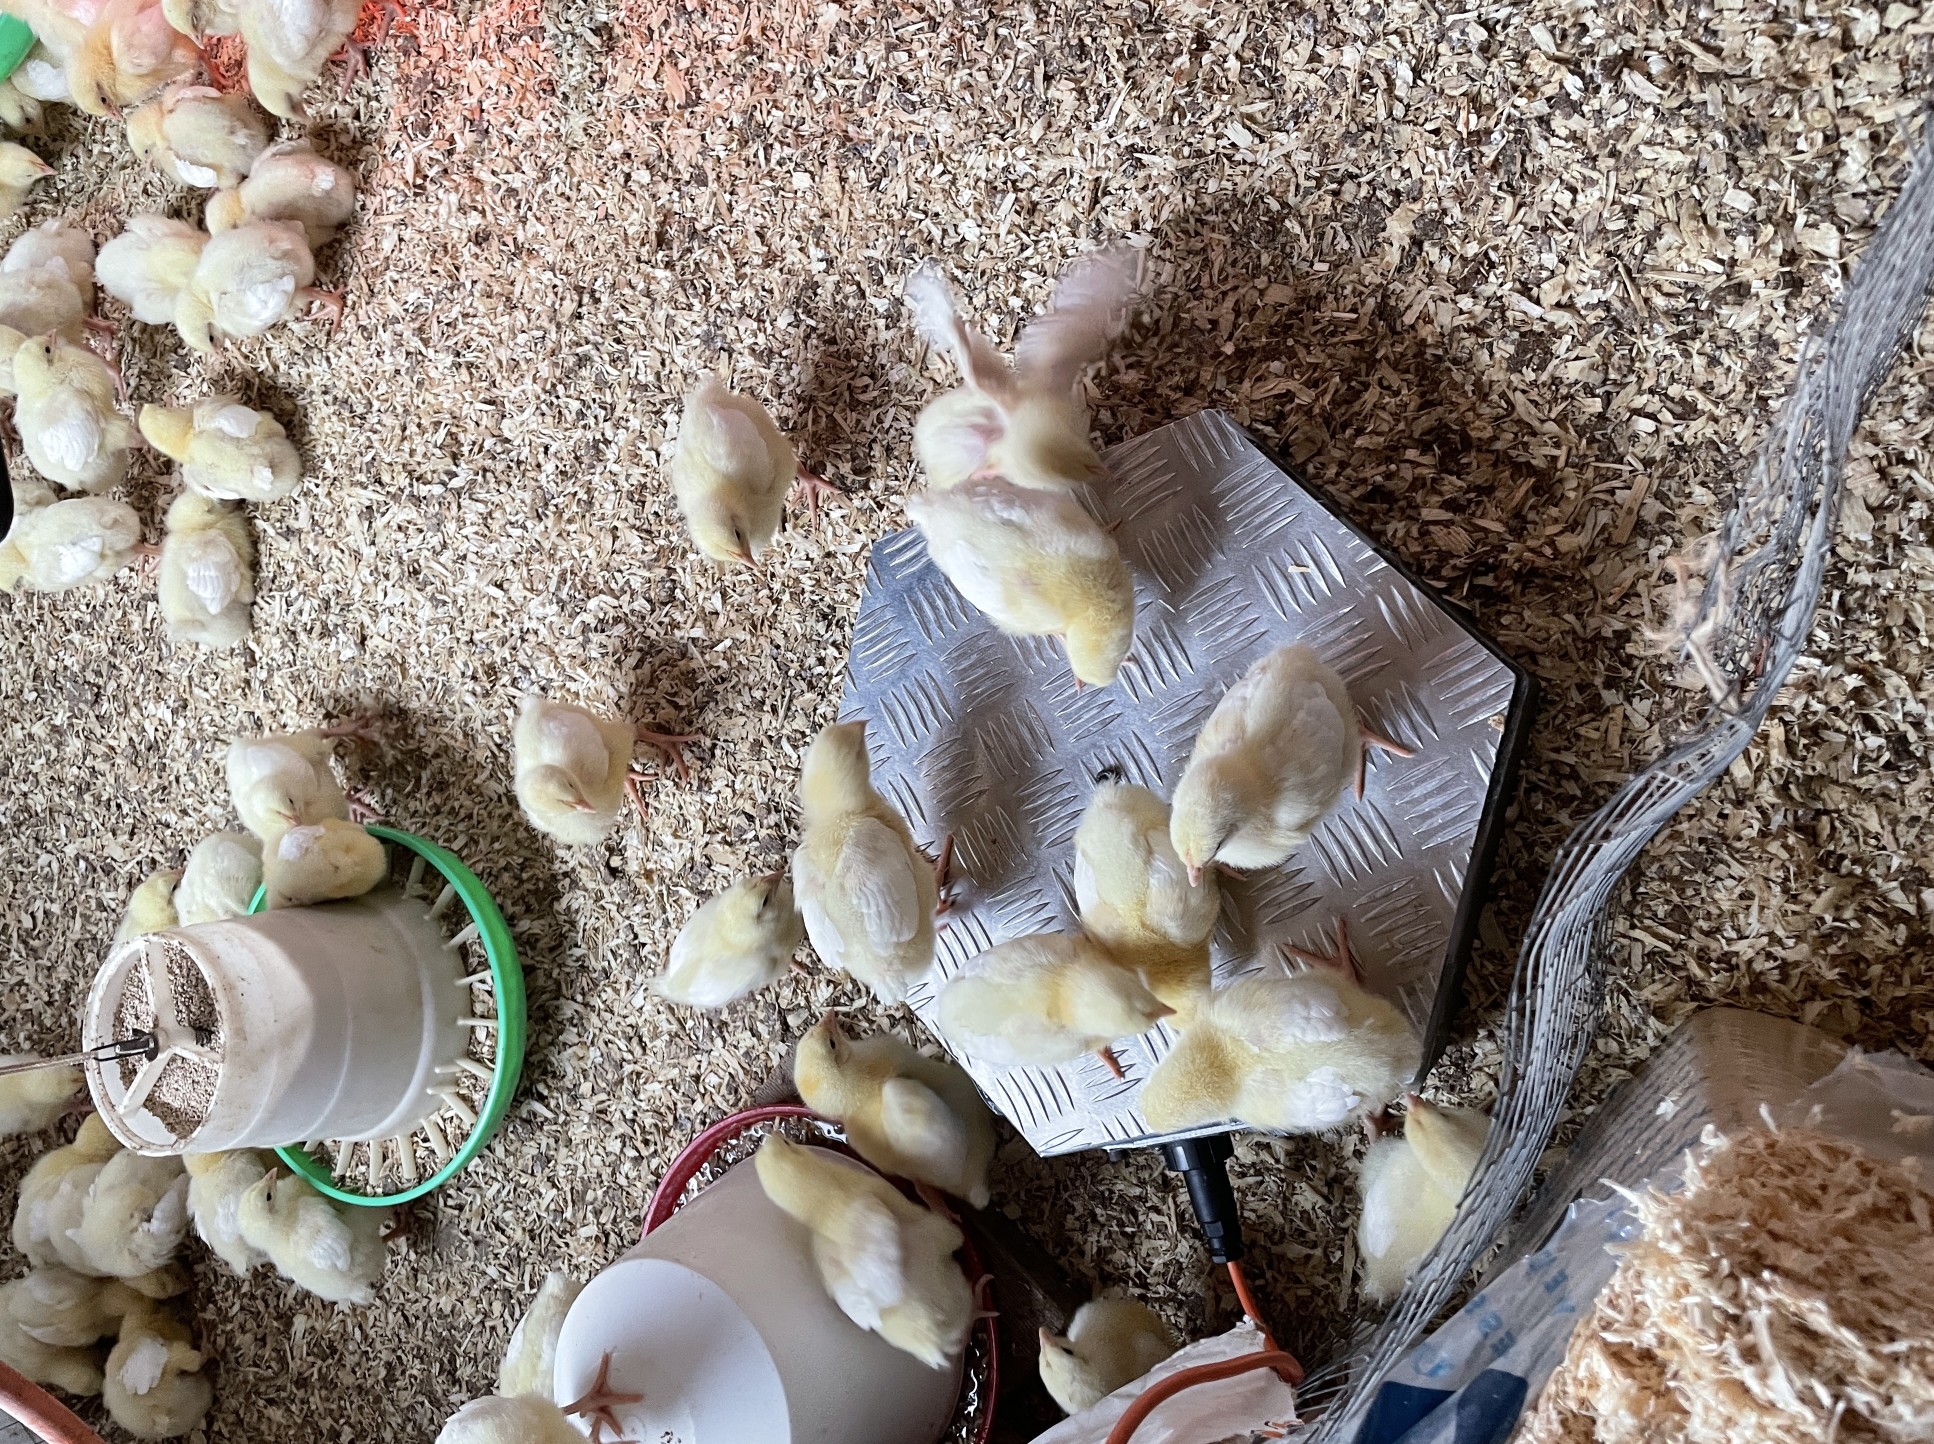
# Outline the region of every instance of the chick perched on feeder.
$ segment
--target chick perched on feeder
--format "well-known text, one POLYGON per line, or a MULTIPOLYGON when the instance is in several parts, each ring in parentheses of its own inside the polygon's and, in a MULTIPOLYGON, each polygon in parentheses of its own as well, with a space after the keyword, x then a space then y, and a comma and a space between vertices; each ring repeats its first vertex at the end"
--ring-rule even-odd
POLYGON ((938 1027, 944 1037, 961 1053, 1001 1066, 1052 1065, 1095 1053, 1117 1077, 1122 1073, 1109 1045, 1144 1033, 1175 1011, 1154 996, 1132 971, 1120 965, 1092 939, 1078 932, 1018 937, 979 954, 968 971, 950 980, 938 995, 938 1027))
POLYGON ((799 903, 813 947, 825 963, 860 980, 883 1002, 903 1002, 911 982, 931 966, 934 943, 934 916, 940 905, 938 877, 945 874, 946 848, 939 864, 930 864, 919 851, 904 820, 873 786, 863 720, 825 727, 806 754, 799 779, 803 830, 792 862, 799 903))
POLYGON ((385 1233, 393 1211, 386 1208, 336 1205, 301 1178, 271 1170, 241 1194, 236 1216, 239 1235, 249 1246, 262 1252, 284 1277, 326 1301, 367 1304, 386 1263, 385 1233))
POLYGON ((586 845, 600 841, 615 825, 628 797, 643 818, 647 808, 639 785, 653 775, 633 770, 630 760, 637 741, 645 741, 666 751, 680 777, 689 776, 679 745, 698 739, 690 735, 658 733, 632 724, 612 721, 577 706, 552 702, 532 692, 524 697, 513 735, 513 764, 516 794, 528 819, 539 829, 569 844, 586 845))
POLYGON ((1043 1385, 1061 1408, 1072 1415, 1089 1408, 1116 1390, 1142 1376, 1176 1352, 1179 1344, 1163 1319, 1146 1305, 1131 1299, 1097 1298, 1079 1307, 1066 1336, 1056 1336, 1044 1327, 1039 1330, 1039 1370, 1043 1385))
POLYGON ((862 1158, 884 1171, 961 1198, 977 1209, 989 1201, 988 1171, 995 1145, 992 1117, 970 1078, 955 1065, 925 1056, 891 1033, 851 1040, 840 1028, 835 1014, 829 1011, 798 1043, 793 1079, 806 1106, 842 1125, 849 1143, 862 1158))
POLYGON ((1375 746, 1407 757, 1410 751, 1363 728, 1343 679, 1308 646, 1289 646, 1262 656, 1224 695, 1200 731, 1173 800, 1171 830, 1174 848, 1195 880, 1212 861, 1238 870, 1278 865, 1308 839, 1354 779, 1357 795, 1362 796, 1366 749, 1375 746))
POLYGON ((584 1287, 564 1272, 552 1271, 546 1276, 534 1300, 514 1330, 499 1367, 497 1394, 508 1397, 537 1393, 547 1398, 553 1395, 557 1343, 567 1314, 584 1287))
POLYGON ((804 924, 783 871, 741 881, 701 906, 686 923, 672 943, 668 970, 650 983, 652 993, 678 1004, 707 1009, 718 1009, 774 981, 787 970, 804 936, 804 924))
POLYGON ((769 544, 778 527, 787 496, 797 484, 815 511, 821 494, 838 491, 800 467, 795 450, 760 401, 729 391, 717 375, 708 374, 686 396, 680 429, 670 467, 673 490, 693 540, 703 554, 715 562, 751 565, 769 544))
POLYGON ((264 851, 263 872, 270 908, 304 906, 361 896, 377 886, 388 873, 388 860, 384 845, 359 824, 328 816, 319 821, 289 828, 264 851))
POLYGON ((1373 1140, 1361 1163, 1362 1210, 1357 1231, 1365 1295, 1379 1302, 1394 1297, 1448 1228, 1486 1141, 1491 1120, 1474 1110, 1433 1105, 1413 1093, 1406 1096, 1403 1135, 1373 1140))
POLYGON ((583 1287, 562 1272, 550 1272, 512 1336, 500 1366, 497 1394, 470 1402, 454 1415, 439 1434, 435 1444, 581 1444, 584 1437, 570 1421, 571 1415, 589 1416, 593 1441, 601 1440, 605 1429, 621 1432, 614 1412, 621 1405, 640 1402, 644 1396, 612 1389, 610 1381, 611 1354, 604 1355, 594 1388, 574 1403, 561 1407, 553 1403, 556 1347, 566 1315, 583 1287))

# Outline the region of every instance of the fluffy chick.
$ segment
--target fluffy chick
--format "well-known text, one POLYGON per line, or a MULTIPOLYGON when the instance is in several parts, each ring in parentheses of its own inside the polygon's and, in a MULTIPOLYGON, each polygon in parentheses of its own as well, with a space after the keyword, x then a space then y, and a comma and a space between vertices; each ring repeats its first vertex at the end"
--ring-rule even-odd
POLYGON ((173 320, 185 344, 196 351, 210 351, 215 333, 234 338, 260 337, 277 324, 294 316, 300 302, 329 305, 340 314, 340 297, 313 289, 314 262, 302 228, 290 222, 250 221, 210 237, 203 246, 190 282, 178 297, 173 320))
POLYGON ((800 472, 795 450, 760 401, 729 391, 718 376, 708 373, 686 396, 681 424, 670 467, 673 490, 694 543, 714 562, 752 564, 769 544, 781 520, 784 503, 800 472))
POLYGON ((907 515, 925 539, 932 561, 962 595, 1005 633, 1061 638, 1078 682, 1100 686, 1112 682, 1133 641, 1135 602, 1131 576, 1115 541, 1069 492, 1023 487, 1001 477, 973 477, 949 489, 918 492, 906 498, 907 515))
POLYGON ((6 1314, 28 1335, 43 1344, 65 1348, 83 1348, 117 1331, 127 1313, 147 1308, 152 1301, 120 1280, 85 1276, 67 1268, 56 1266, 34 1270, 0 1293, 6 1314))
POLYGON ((828 1294, 851 1321, 934 1368, 944 1367, 963 1347, 973 1319, 972 1291, 953 1255, 964 1239, 954 1223, 908 1200, 871 1170, 828 1150, 803 1146, 776 1134, 768 1137, 755 1157, 756 1173, 769 1200, 810 1230, 814 1263, 828 1294))
MULTIPOLYGON (((94 272, 95 248, 91 233, 77 221, 59 216, 25 231, 10 245, 0 263, 0 274, 13 275, 44 271, 61 276, 73 287, 84 315, 92 310, 94 299, 94 272)), ((35 327, 21 327, 31 332, 35 327)))
POLYGON ((1137 970, 1150 992, 1184 1018, 1207 992, 1211 983, 1209 939, 1217 920, 1220 898, 1212 873, 1193 882, 1171 843, 1169 807, 1152 790, 1106 779, 1097 785, 1075 835, 1074 886, 1083 929, 1124 964, 1137 970))
POLYGON ((283 1276, 327 1302, 369 1303, 387 1260, 383 1235, 393 1211, 379 1208, 337 1206, 299 1177, 271 1172, 243 1192, 237 1215, 241 1237, 252 1247, 261 1251, 283 1276))
POLYGON ((20 1184, 11 1235, 13 1247, 35 1267, 59 1265, 96 1274, 69 1235, 78 1226, 89 1189, 107 1161, 120 1152, 120 1146, 98 1114, 87 1115, 73 1143, 47 1151, 38 1158, 20 1184))
POLYGON ((1366 745, 1406 751, 1363 730, 1344 680, 1306 645, 1280 648, 1259 659, 1224 695, 1201 729, 1173 800, 1171 834, 1175 849, 1194 877, 1213 861, 1241 869, 1275 866, 1306 841, 1355 777, 1359 783, 1366 745))
POLYGON ((26 340, 14 356, 15 422, 29 459, 42 476, 69 490, 98 493, 118 484, 125 476, 129 450, 138 440, 138 431, 116 410, 117 378, 110 366, 92 351, 55 333, 26 340))
POLYGON ((54 172, 53 168, 24 146, 11 142, 0 142, 0 220, 9 219, 22 208, 33 185, 54 172))
POLYGON ((187 1205, 195 1232, 237 1275, 246 1275, 266 1260, 266 1255, 243 1238, 240 1225, 240 1204, 243 1195, 269 1172, 270 1161, 256 1150, 244 1149, 225 1152, 183 1155, 183 1160, 189 1179, 187 1205))
POLYGON ((1486 1115, 1472 1110, 1434 1105, 1413 1094, 1407 1096, 1403 1135, 1378 1139, 1371 1144, 1361 1162, 1362 1209, 1357 1232, 1365 1295, 1379 1303, 1395 1296, 1448 1228, 1482 1151, 1491 1123, 1486 1115))
POLYGON ((553 1398, 556 1349, 566 1315, 584 1286, 560 1271, 548 1273, 532 1303, 513 1332, 500 1365, 496 1393, 507 1398, 536 1394, 547 1400, 553 1398))
POLYGON ((160 552, 158 600, 169 641, 221 648, 236 646, 248 635, 254 597, 253 544, 248 521, 239 506, 211 499, 193 490, 185 490, 168 506, 160 552))
POLYGON ((903 818, 871 785, 864 721, 827 726, 813 743, 803 762, 800 783, 802 834, 793 858, 793 874, 807 933, 822 961, 861 980, 883 1003, 904 1001, 910 983, 932 966, 935 913, 940 901, 934 867, 921 855, 903 818))
POLYGON ((197 47, 169 24, 158 0, 107 0, 67 63, 67 84, 75 105, 93 115, 106 115, 140 102, 169 83, 192 75, 202 63, 197 47))
POLYGON ((137 320, 153 325, 174 324, 179 303, 193 279, 208 236, 202 230, 181 221, 151 213, 129 216, 121 233, 103 246, 95 263, 100 283, 111 294, 128 305, 137 320))
POLYGON ((1109 1044, 1142 1034, 1173 1012, 1142 985, 1138 977, 1083 933, 1053 933, 1012 939, 980 954, 967 972, 949 981, 938 996, 938 1023, 941 1033, 960 1053, 1002 1066, 1053 1065, 1098 1052, 1115 1071, 1109 1044))
POLYGON ((1200 1004, 1175 1047, 1154 1070, 1143 1087, 1138 1106, 1151 1127, 1160 1133, 1231 1118, 1257 1128, 1290 1133, 1323 1132, 1378 1111, 1396 1098, 1420 1064, 1420 1042, 1401 1013, 1387 1001, 1368 992, 1338 969, 1313 968, 1297 973, 1246 978, 1214 992, 1200 1004))
POLYGON ((1105 355, 1131 309, 1140 286, 1141 252, 1116 245, 1079 258, 1064 272, 1049 307, 1020 333, 1011 366, 987 337, 963 323, 953 294, 935 262, 925 263, 910 276, 905 293, 914 322, 930 344, 953 356, 964 384, 929 403, 916 420, 914 448, 932 487, 944 490, 976 476, 1000 476, 1021 487, 1067 488, 1097 479, 1104 471, 1089 439, 1089 409, 1079 387, 1083 373, 1105 355))
POLYGON ((174 28, 198 42, 206 37, 238 34, 240 27, 240 0, 162 0, 163 13, 174 28))
POLYGON ((147 875, 130 896, 113 939, 115 945, 162 929, 176 926, 179 920, 172 896, 181 874, 172 869, 156 869, 147 875))
POLYGON ((274 844, 290 827, 350 816, 347 798, 330 765, 338 730, 311 729, 299 732, 233 739, 226 757, 226 779, 231 799, 245 827, 265 844, 274 844))
POLYGON ((203 1372, 204 1356, 192 1346, 188 1328, 161 1309, 151 1308, 127 1314, 105 1366, 102 1396, 110 1417, 126 1432, 142 1440, 171 1439, 188 1434, 203 1420, 213 1401, 213 1386, 203 1372))
POLYGON ((388 872, 387 852, 382 842, 356 823, 336 818, 323 818, 319 822, 291 827, 265 850, 262 864, 270 908, 301 906, 361 896, 382 881, 388 872))
POLYGON ((267 125, 243 92, 224 93, 210 86, 177 83, 127 115, 127 134, 132 151, 161 174, 189 186, 207 188, 236 186, 247 176, 269 142, 267 125))
POLYGON ((306 141, 283 141, 259 153, 245 182, 225 182, 229 187, 209 199, 204 218, 211 233, 225 231, 251 220, 283 221, 301 226, 312 253, 330 242, 355 211, 356 181, 352 172, 316 153, 306 141))
POLYGON ((585 1436, 558 1405, 548 1399, 529 1394, 512 1397, 489 1396, 469 1402, 447 1421, 434 1444, 583 1444, 585 1436))
POLYGON ((129 1279, 151 1273, 169 1264, 185 1239, 189 1223, 187 1205, 188 1180, 178 1157, 148 1157, 124 1150, 108 1159, 88 1190, 78 1225, 71 1237, 94 1273, 129 1279))
POLYGON ((246 915, 262 879, 261 845, 254 837, 232 832, 220 832, 205 838, 190 851, 173 898, 180 925, 192 925, 246 915))
POLYGON ((804 923, 783 872, 744 880, 703 904, 686 923, 672 943, 668 970, 650 983, 652 993, 678 1004, 717 1010, 771 982, 785 972, 804 937, 804 923))
POLYGON ((1137 1300, 1098 1297, 1078 1309, 1066 1336, 1056 1336, 1044 1327, 1039 1330, 1039 1372, 1045 1388, 1068 1415, 1082 1412, 1125 1385, 1141 1377, 1176 1352, 1179 1343, 1159 1315, 1137 1300))
POLYGON ((42 112, 41 101, 21 88, 13 75, 0 80, 0 124, 16 132, 39 131, 42 112))
MULTIPOLYGON (((85 1087, 84 1076, 77 1067, 56 1067, 0 1076, 0 1137, 12 1137, 46 1130, 75 1110, 85 1087)), ((0 1054, 0 1066, 33 1061, 37 1055, 29 1054, 0 1054)))
POLYGON ((615 826, 628 796, 643 810, 635 785, 645 776, 631 771, 631 756, 641 730, 630 724, 611 721, 587 710, 528 693, 523 700, 513 735, 514 787, 527 818, 541 830, 571 845, 597 843, 615 826))
POLYGON ((18 1280, 0 1287, 0 1360, 34 1382, 50 1386, 75 1397, 90 1397, 101 1393, 103 1378, 98 1354, 90 1348, 48 1345, 35 1338, 11 1314, 11 1299, 25 1287, 26 1280, 18 1280))
POLYGON ((240 30, 247 47, 247 72, 250 90, 269 111, 286 119, 307 119, 300 96, 318 78, 329 59, 346 45, 360 17, 363 0, 235 0, 240 30))
POLYGON ((4 540, 0 540, 0 591, 23 586, 31 591, 54 592, 105 581, 131 562, 140 546, 140 517, 126 504, 108 497, 80 496, 20 511, 4 540))
POLYGON ((842 1125, 850 1144, 866 1161, 886 1172, 937 1188, 983 1209, 989 1200, 988 1171, 995 1145, 992 1117, 971 1079, 960 1069, 947 1061, 928 1058, 894 1035, 884 1033, 856 1040, 846 1036, 830 1011, 798 1042, 793 1079, 806 1106, 842 1125))
POLYGON ((138 419, 141 432, 156 449, 180 464, 183 483, 190 489, 208 498, 262 503, 280 500, 291 494, 303 476, 300 457, 281 424, 266 413, 250 408, 231 396, 215 396, 196 403, 192 408, 172 408, 151 404, 143 406, 138 419))

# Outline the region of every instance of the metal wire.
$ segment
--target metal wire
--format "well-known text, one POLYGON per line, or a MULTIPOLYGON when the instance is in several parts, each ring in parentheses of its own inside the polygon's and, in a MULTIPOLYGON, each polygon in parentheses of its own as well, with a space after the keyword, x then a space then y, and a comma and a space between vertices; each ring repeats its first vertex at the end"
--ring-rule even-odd
POLYGON ((1934 162, 1924 148, 1906 185, 1867 248, 1824 335, 1800 356, 1795 385, 1729 516, 1706 549, 1704 584, 1677 630, 1685 659, 1715 698, 1681 740, 1627 782, 1564 842, 1557 854, 1526 931, 1508 1005, 1500 1092, 1484 1153, 1453 1224, 1384 1320, 1348 1355, 1316 1371, 1298 1397, 1305 1410, 1319 1410, 1307 1439, 1344 1440, 1359 1428, 1380 1381, 1413 1347, 1510 1221, 1551 1138, 1597 1026, 1608 962, 1612 902, 1630 866, 1666 822, 1742 753, 1798 659, 1811 629, 1838 510, 1847 447, 1868 405, 1920 321, 1934 278, 1934 162))

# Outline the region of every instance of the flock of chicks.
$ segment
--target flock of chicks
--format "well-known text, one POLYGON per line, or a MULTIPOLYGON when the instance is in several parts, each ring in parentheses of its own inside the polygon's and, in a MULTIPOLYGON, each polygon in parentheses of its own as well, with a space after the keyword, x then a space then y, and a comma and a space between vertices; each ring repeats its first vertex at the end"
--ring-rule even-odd
MULTIPOLYGON (((57 591, 104 582, 140 557, 155 559, 159 606, 169 639, 220 649, 247 636, 254 594, 254 547, 240 503, 267 503, 289 496, 302 479, 301 458, 278 420, 227 395, 206 396, 185 407, 142 406, 135 424, 123 414, 120 370, 87 345, 88 332, 113 328, 93 315, 97 282, 145 325, 171 325, 192 352, 210 353, 220 338, 258 337, 311 302, 341 311, 341 297, 315 289, 315 254, 354 213, 355 178, 299 140, 272 142, 268 124, 244 93, 224 93, 195 80, 202 59, 193 35, 239 31, 249 40, 249 76, 258 99, 278 115, 299 116, 299 96, 354 26, 358 7, 239 3, 231 8, 138 0, 5 0, 0 6, 32 24, 40 43, 0 92, 0 115, 17 125, 37 120, 40 101, 67 101, 99 114, 144 101, 124 114, 130 149, 170 180, 208 191, 201 227, 160 214, 136 214, 97 253, 90 235, 66 220, 52 220, 20 237, 0 261, 0 391, 16 397, 13 422, 35 474, 14 479, 15 523, 0 545, 0 588, 57 591), (131 450, 143 441, 178 465, 182 489, 167 509, 160 546, 143 544, 139 517, 127 503, 103 495, 125 479, 131 450)), ((23 146, 0 143, 0 208, 10 215, 49 167, 23 146)))

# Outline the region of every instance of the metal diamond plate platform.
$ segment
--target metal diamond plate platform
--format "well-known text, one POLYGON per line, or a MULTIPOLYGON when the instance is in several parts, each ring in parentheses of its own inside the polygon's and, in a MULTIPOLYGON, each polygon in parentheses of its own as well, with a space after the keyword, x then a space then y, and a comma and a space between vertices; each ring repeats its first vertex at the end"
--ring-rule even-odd
MULTIPOLYGON (((1434 1052, 1461 975, 1477 904, 1471 878, 1488 870, 1514 751, 1529 713, 1530 679, 1286 473, 1223 413, 1209 411, 1128 442, 1106 454, 1112 477, 1093 504, 1116 534, 1137 582, 1137 637, 1114 687, 1079 691, 1057 643, 1001 635, 932 566, 917 532, 898 532, 875 545, 854 632, 842 717, 869 719, 875 782, 930 849, 952 831, 958 904, 938 934, 936 965, 908 999, 929 1024, 938 987, 986 948, 1010 938, 1075 925, 1072 839, 1096 775, 1109 766, 1168 797, 1202 723, 1228 686, 1262 653, 1293 642, 1312 644, 1345 678, 1369 726, 1416 751, 1409 760, 1373 753, 1365 799, 1345 799, 1284 867, 1227 882, 1212 954, 1217 981, 1283 964, 1281 943, 1325 951, 1342 914, 1371 987, 1400 1003, 1434 1052)), ((1175 1038, 1166 1026, 1114 1049, 1128 1077, 1117 1080, 1093 1057, 1055 1068, 1001 1069, 962 1059, 990 1100, 1043 1155, 1156 1141, 1134 1108, 1139 1086, 1175 1038)))

